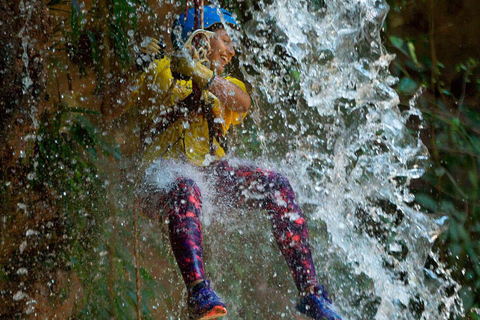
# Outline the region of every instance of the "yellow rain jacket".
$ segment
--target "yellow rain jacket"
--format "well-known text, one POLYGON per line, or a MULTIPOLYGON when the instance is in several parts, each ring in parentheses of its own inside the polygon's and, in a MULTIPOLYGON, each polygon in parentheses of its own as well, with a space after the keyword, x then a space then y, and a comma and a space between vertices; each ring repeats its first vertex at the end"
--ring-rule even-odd
MULTIPOLYGON (((174 108, 178 108, 178 104, 192 93, 192 81, 179 80, 175 82, 171 72, 169 59, 165 58, 155 61, 146 72, 142 74, 131 96, 127 109, 136 106, 142 118, 142 130, 147 131, 147 137, 144 142, 147 146, 144 157, 144 165, 148 164, 157 158, 162 157, 168 159, 182 159, 199 166, 204 166, 208 164, 207 156, 210 152, 209 143, 209 136, 207 119, 202 115, 191 115, 186 119, 182 117, 178 119, 160 133, 155 134, 155 125, 165 120, 167 114, 174 108)), ((231 125, 239 124, 247 113, 240 114, 221 105, 220 101, 211 93, 204 91, 203 93, 213 105, 212 111, 216 122, 220 120, 224 134, 231 125)), ((225 152, 214 138, 215 150, 214 158, 219 159, 225 156, 225 152)), ((243 82, 235 78, 228 77, 224 78, 233 83, 246 92, 246 88, 243 82)))

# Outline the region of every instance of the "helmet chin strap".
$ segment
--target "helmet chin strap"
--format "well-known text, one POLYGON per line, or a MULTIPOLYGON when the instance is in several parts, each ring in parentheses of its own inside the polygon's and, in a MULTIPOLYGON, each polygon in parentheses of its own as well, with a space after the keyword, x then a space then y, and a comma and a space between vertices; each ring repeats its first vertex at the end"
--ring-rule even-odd
POLYGON ((200 25, 199 24, 199 19, 200 5, 199 0, 195 0, 194 3, 194 10, 195 14, 194 19, 194 30, 195 30, 199 29, 200 25))
MULTIPOLYGON (((194 28, 195 30, 204 28, 204 1, 202 0, 194 0, 194 5, 195 11, 194 9, 195 14, 194 21, 194 28)), ((187 6, 187 11, 188 9, 188 4, 187 6)))
POLYGON ((200 2, 200 28, 203 29, 204 29, 204 1, 202 0, 200 2))

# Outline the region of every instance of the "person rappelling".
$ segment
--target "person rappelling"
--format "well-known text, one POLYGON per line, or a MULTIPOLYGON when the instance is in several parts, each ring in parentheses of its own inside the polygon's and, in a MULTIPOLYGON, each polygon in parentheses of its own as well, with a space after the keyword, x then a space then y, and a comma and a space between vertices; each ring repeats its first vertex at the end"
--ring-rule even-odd
MULTIPOLYGON (((216 6, 201 6, 197 0, 196 5, 178 16, 173 25, 172 40, 175 50, 171 58, 164 56, 154 60, 140 78, 131 96, 128 108, 135 106, 140 112, 143 124, 142 137, 145 148, 143 160, 144 176, 138 192, 139 203, 143 213, 153 219, 167 220, 171 247, 188 292, 187 304, 191 319, 213 319, 227 315, 227 306, 214 291, 211 282, 206 279, 203 258, 202 216, 202 178, 214 182, 214 188, 207 191, 235 208, 248 208, 267 212, 271 220, 273 234, 290 270, 299 293, 297 308, 299 312, 313 319, 342 319, 332 308, 332 303, 324 286, 318 283, 310 246, 307 225, 292 188, 287 178, 276 172, 251 165, 240 164, 236 161, 227 160, 224 142, 229 128, 242 122, 251 108, 252 102, 244 83, 236 78, 223 75, 226 66, 230 64, 235 54, 234 46, 228 30, 239 29, 239 24, 229 11, 216 6)), ((149 52, 159 53, 158 42, 152 41, 149 52)))

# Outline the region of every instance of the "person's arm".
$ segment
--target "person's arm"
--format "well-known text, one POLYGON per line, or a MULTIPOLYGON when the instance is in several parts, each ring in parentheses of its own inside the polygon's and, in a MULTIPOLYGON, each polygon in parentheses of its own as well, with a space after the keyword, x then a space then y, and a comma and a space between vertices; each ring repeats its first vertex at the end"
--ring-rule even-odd
MULTIPOLYGON (((163 40, 159 40, 151 37, 149 41, 146 37, 142 42, 142 46, 135 60, 136 70, 130 70, 119 77, 116 82, 107 84, 102 93, 101 113, 103 114, 105 122, 109 122, 121 115, 131 107, 133 103, 132 99, 138 98, 138 92, 132 92, 132 85, 138 80, 134 79, 130 79, 130 76, 135 74, 140 71, 144 73, 149 72, 150 65, 156 60, 160 61, 163 57, 163 51, 165 47, 163 40), (148 45, 143 46, 143 42, 148 41, 148 45)), ((152 78, 156 75, 152 73, 152 78)))
POLYGON ((222 104, 233 111, 239 113, 243 113, 249 110, 251 106, 251 99, 248 93, 244 91, 238 86, 223 78, 216 75, 214 79, 208 89, 211 92, 219 99, 222 104))
POLYGON ((193 63, 182 56, 172 57, 171 67, 173 71, 191 77, 193 81, 202 89, 206 89, 213 93, 219 99, 222 104, 233 111, 240 113, 246 112, 251 106, 251 97, 238 86, 219 76, 214 76, 213 71, 203 65, 199 62, 193 63))

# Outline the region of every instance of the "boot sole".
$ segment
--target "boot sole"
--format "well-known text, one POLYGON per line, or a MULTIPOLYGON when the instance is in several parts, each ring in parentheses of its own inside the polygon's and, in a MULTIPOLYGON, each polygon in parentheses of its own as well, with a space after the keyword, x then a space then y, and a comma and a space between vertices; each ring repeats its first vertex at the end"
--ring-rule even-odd
POLYGON ((225 316, 227 313, 227 309, 221 306, 215 306, 213 309, 202 315, 198 317, 193 317, 190 319, 201 320, 206 320, 219 318, 225 316))

